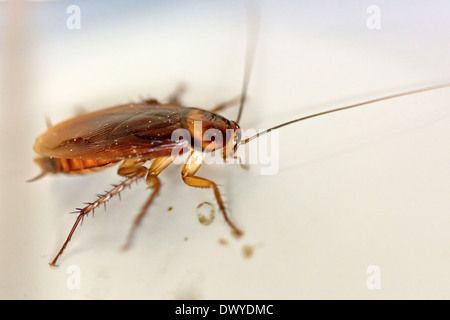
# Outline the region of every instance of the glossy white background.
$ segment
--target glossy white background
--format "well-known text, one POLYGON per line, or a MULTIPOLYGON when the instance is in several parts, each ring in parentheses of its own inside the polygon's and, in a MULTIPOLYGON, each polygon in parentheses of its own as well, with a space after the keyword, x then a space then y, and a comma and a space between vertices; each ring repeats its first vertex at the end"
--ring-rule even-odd
MULTIPOLYGON (((188 105, 209 108, 240 93, 245 52, 247 23, 244 5, 237 1, 133 1, 62 2, 0 2, 1 42, 1 95, 0 232, 0 297, 4 299, 112 299, 116 298, 187 299, 416 298, 449 298, 450 278, 450 205, 448 199, 450 188, 450 91, 446 89, 403 98, 319 118, 280 130, 279 169, 276 175, 260 176, 258 164, 246 173, 238 165, 204 166, 198 173, 219 183, 233 220, 246 232, 243 239, 235 240, 216 207, 216 220, 206 228, 197 221, 196 206, 205 200, 216 204, 212 191, 189 188, 181 182, 179 166, 170 167, 160 175, 164 186, 142 225, 129 252, 119 252, 134 217, 149 194, 143 182, 123 192, 121 201, 114 199, 79 228, 56 269, 50 269, 48 265, 66 237, 76 217, 67 213, 121 180, 113 168, 84 177, 50 176, 33 183, 24 183, 39 172, 32 160, 34 139, 46 129, 45 117, 56 123, 85 110, 93 110, 146 97, 165 98, 179 82, 187 82, 188 90, 182 100, 188 105), (81 30, 66 28, 67 6, 74 4, 81 8, 81 30), (373 264, 381 269, 381 290, 367 289, 367 268, 373 264), (66 283, 71 265, 80 268, 81 289, 69 290, 66 283), (246 244, 254 247, 253 257, 245 259, 241 250, 246 244), (228 240, 227 247, 217 243, 220 238, 228 240)), ((247 105, 240 125, 245 128, 265 128, 301 116, 360 101, 450 80, 448 1, 410 1, 406 3, 387 1, 328 1, 307 5, 294 1, 261 1, 259 38, 247 105), (369 5, 380 7, 381 30, 369 30, 366 25, 369 5)), ((234 119, 237 110, 231 108, 224 115, 234 119)))

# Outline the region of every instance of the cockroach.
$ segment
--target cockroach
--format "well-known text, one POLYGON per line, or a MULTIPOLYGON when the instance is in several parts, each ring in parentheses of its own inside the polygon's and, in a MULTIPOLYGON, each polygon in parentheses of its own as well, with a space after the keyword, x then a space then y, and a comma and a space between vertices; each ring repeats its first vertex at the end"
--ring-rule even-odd
POLYGON ((121 192, 126 187, 143 178, 152 191, 149 197, 136 217, 126 240, 125 247, 129 247, 134 233, 161 188, 159 174, 173 162, 177 156, 189 153, 181 171, 181 178, 187 186, 212 189, 220 210, 226 222, 231 228, 234 234, 240 235, 244 234, 230 219, 216 183, 208 179, 196 175, 207 153, 220 150, 224 159, 235 158, 238 147, 276 129, 305 120, 404 96, 450 87, 450 83, 446 83, 403 92, 321 112, 302 117, 274 126, 242 140, 239 124, 247 94, 251 64, 247 58, 242 89, 240 97, 221 104, 210 110, 184 106, 179 99, 182 90, 177 90, 166 103, 151 99, 136 103, 119 105, 93 112, 82 114, 51 127, 36 139, 34 150, 40 156, 34 160, 40 166, 42 173, 29 181, 34 181, 49 173, 85 174, 101 170, 121 162, 117 172, 119 176, 126 177, 123 181, 82 208, 76 208, 78 215, 71 230, 61 248, 49 265, 54 268, 81 221, 96 208, 121 192), (239 103, 238 115, 235 121, 229 120, 217 113, 218 111, 239 103), (204 133, 211 128, 217 130, 225 139, 203 141, 204 133), (173 133, 179 129, 184 129, 191 139, 173 139, 173 133), (149 167, 144 166, 145 162, 151 162, 149 167))

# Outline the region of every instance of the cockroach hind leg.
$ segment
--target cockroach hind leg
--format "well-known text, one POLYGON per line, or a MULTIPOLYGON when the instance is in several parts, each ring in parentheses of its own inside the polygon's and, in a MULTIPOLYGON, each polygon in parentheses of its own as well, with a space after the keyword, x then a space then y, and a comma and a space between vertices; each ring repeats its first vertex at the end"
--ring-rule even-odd
POLYGON ((140 179, 145 177, 146 173, 146 169, 144 167, 140 167, 135 171, 134 175, 130 176, 125 180, 96 200, 92 202, 88 202, 86 207, 82 208, 76 208, 77 211, 73 212, 79 214, 73 226, 60 250, 53 260, 50 264, 52 268, 56 266, 56 263, 60 258, 71 239, 73 235, 79 224, 81 224, 86 216, 96 208, 107 201, 112 197, 119 194, 122 191, 128 186, 133 183, 140 179))
POLYGON ((26 182, 33 182, 40 179, 46 175, 47 173, 48 175, 48 171, 42 171, 41 173, 34 177, 30 179, 26 180, 26 182))
MULTIPOLYGON (((149 188, 152 188, 153 190, 149 197, 141 209, 138 215, 137 215, 129 232, 125 244, 121 247, 121 251, 125 251, 129 249, 137 229, 141 222, 144 217, 147 213, 151 204, 152 204, 154 199, 159 192, 161 185, 158 175, 173 162, 174 158, 172 157, 160 157, 155 159, 148 170, 148 173, 146 178, 146 182, 149 188)), ((133 170, 133 167, 127 167, 127 163, 124 162, 122 172, 126 172, 125 169, 133 170)))

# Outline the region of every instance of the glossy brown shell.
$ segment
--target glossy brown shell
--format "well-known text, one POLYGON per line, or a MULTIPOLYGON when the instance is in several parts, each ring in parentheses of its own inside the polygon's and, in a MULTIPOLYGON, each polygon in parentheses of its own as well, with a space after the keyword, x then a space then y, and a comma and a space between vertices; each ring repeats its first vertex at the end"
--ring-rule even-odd
POLYGON ((60 123, 50 128, 35 140, 34 151, 43 157, 73 159, 99 159, 115 161, 130 158, 152 159, 157 157, 170 155, 173 148, 187 142, 171 141, 172 132, 177 129, 183 128, 182 118, 184 113, 189 109, 178 105, 162 104, 155 102, 145 103, 120 105, 85 114, 80 115, 60 123))

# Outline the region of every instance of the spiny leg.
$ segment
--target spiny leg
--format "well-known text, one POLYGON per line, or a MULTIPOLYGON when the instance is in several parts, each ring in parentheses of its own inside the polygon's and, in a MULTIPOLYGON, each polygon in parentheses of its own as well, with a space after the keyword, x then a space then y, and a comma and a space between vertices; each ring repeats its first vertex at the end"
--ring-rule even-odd
POLYGON ((155 197, 158 193, 160 189, 161 185, 158 175, 168 166, 173 162, 174 158, 172 157, 159 157, 161 158, 156 158, 150 167, 146 178, 146 182, 149 187, 153 189, 153 191, 150 196, 145 203, 139 213, 136 217, 132 226, 130 230, 126 241, 122 248, 124 250, 128 249, 130 246, 134 235, 137 228, 140 224, 143 218, 147 212, 149 207, 152 203, 155 197))
POLYGON ((183 181, 188 185, 193 187, 204 188, 208 188, 212 189, 225 220, 237 235, 241 235, 244 233, 238 229, 231 221, 228 216, 224 204, 217 186, 215 183, 207 179, 200 177, 194 176, 199 169, 203 161, 204 153, 197 151, 193 151, 189 157, 184 165, 181 173, 183 181))
POLYGON ((95 201, 89 204, 85 207, 79 210, 79 214, 66 240, 60 250, 56 256, 50 264, 51 267, 55 267, 57 261, 62 254, 73 235, 78 225, 84 218, 88 214, 95 209, 95 208, 109 200, 113 196, 117 195, 128 186, 140 179, 146 176, 147 170, 145 167, 140 167, 135 173, 135 174, 130 176, 120 184, 116 186, 105 194, 101 196, 95 201))

